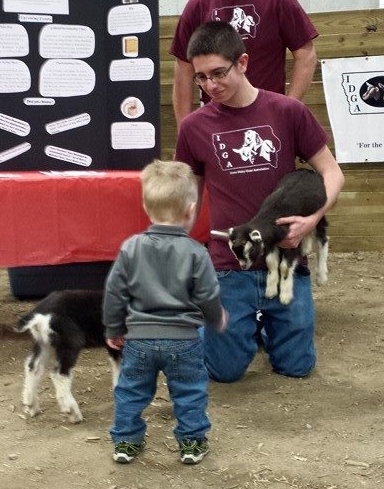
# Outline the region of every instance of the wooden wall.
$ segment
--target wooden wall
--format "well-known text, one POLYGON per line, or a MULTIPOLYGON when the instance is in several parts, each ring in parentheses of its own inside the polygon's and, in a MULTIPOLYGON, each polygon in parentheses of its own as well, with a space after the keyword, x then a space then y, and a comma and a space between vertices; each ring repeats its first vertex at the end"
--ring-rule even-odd
MULTIPOLYGON (((346 183, 336 205, 328 214, 329 221, 330 247, 331 251, 363 251, 384 250, 384 163, 359 163, 343 164, 342 168, 346 177, 346 183)), ((384 10, 375 9, 309 14, 321 35, 315 40, 318 59, 378 55, 384 55, 384 10)), ((176 129, 171 100, 174 59, 168 53, 178 16, 160 17, 161 100, 161 132, 162 158, 172 158, 176 136, 176 129)), ((326 107, 321 76, 320 60, 311 87, 304 100, 326 129, 330 136, 330 148, 335 149, 326 107)), ((287 55, 287 72, 289 80, 292 63, 291 54, 287 55)))

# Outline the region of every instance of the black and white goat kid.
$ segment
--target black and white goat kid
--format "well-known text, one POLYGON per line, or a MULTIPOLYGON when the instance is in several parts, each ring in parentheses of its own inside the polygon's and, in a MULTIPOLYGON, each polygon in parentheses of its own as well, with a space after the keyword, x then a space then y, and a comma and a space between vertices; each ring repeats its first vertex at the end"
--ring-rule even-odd
POLYGON ((276 220, 281 217, 294 216, 309 216, 325 205, 327 199, 323 178, 319 173, 308 169, 300 169, 286 175, 281 179, 276 188, 263 202, 256 216, 246 223, 229 229, 228 234, 229 246, 239 262, 242 269, 249 269, 252 264, 257 262, 261 256, 264 256, 268 270, 265 296, 270 299, 279 295, 280 303, 285 304, 290 303, 293 297, 293 275, 300 258, 307 255, 312 250, 312 240, 315 239, 317 260, 316 267, 316 284, 321 285, 326 284, 327 278, 328 237, 326 233, 327 223, 326 218, 322 217, 315 228, 314 233, 305 237, 297 249, 283 249, 278 247, 278 243, 284 239, 289 229, 289 225, 275 225, 276 220))
POLYGON ((40 411, 38 395, 38 387, 45 370, 51 361, 53 365, 50 375, 55 391, 56 398, 62 413, 66 413, 70 422, 75 423, 82 421, 83 417, 78 405, 71 391, 73 370, 81 350, 85 348, 103 346, 107 349, 112 368, 113 385, 116 385, 120 369, 120 363, 121 351, 110 348, 105 342, 104 329, 101 321, 102 315, 102 291, 70 290, 53 292, 39 302, 31 312, 20 318, 15 329, 19 332, 29 331, 34 340, 33 347, 25 362, 25 374, 22 401, 25 407, 25 412, 35 417, 40 411))

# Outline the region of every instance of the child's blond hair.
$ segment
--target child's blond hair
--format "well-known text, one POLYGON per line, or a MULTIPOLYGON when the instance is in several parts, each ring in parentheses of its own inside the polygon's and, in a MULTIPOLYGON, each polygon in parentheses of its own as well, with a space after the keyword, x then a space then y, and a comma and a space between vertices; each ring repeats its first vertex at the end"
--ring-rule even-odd
POLYGON ((185 216, 185 212, 189 205, 196 202, 198 196, 196 179, 190 166, 184 163, 177 161, 165 161, 155 160, 146 166, 141 173, 142 191, 144 207, 150 219, 156 222, 180 222, 185 216))

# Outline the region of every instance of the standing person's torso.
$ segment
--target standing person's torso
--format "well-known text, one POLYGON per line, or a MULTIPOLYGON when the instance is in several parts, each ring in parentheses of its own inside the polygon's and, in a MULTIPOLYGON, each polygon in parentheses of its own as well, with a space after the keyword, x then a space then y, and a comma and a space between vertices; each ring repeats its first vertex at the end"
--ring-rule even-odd
POLYGON ((123 243, 118 256, 106 281, 107 300, 104 306, 104 323, 113 330, 113 326, 126 322, 128 327, 127 338, 151 338, 188 339, 197 337, 196 329, 204 322, 214 326, 220 322, 222 313, 219 298, 219 287, 213 267, 205 247, 188 236, 182 227, 152 224, 147 231, 130 237, 123 243))
MULTIPOLYGON (((317 36, 316 30, 297 0, 239 0, 189 0, 179 21, 170 52, 183 61, 187 61, 186 52, 189 39, 196 28, 203 23, 212 20, 228 22, 241 34, 250 58, 247 71, 247 76, 253 86, 280 93, 285 93, 285 65, 286 49, 293 51, 301 47, 309 41, 317 36)), ((209 100, 204 92, 202 98, 205 103, 209 100)))

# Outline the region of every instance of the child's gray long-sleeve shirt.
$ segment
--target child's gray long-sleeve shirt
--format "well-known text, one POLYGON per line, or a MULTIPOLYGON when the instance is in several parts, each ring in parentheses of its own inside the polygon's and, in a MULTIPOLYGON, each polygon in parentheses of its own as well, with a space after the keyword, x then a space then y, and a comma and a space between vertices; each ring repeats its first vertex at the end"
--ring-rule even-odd
POLYGON ((124 335, 130 339, 189 339, 197 337, 197 327, 204 324, 215 327, 221 323, 222 309, 219 297, 219 285, 213 265, 205 247, 193 239, 180 227, 164 225, 153 225, 145 232, 131 237, 123 243, 117 258, 110 271, 106 281, 103 305, 103 322, 106 327, 106 338, 124 335))

